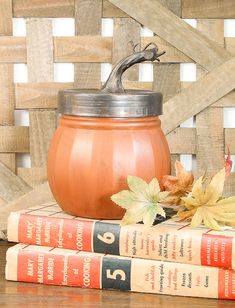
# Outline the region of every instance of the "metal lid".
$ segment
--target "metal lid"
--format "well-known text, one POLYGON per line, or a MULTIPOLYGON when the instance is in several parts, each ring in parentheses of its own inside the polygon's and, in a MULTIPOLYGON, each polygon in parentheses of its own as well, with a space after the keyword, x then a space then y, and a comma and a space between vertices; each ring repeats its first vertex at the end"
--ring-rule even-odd
POLYGON ((156 116, 162 114, 162 93, 147 91, 129 90, 124 93, 106 93, 95 90, 82 90, 72 89, 59 92, 59 112, 66 115, 88 116, 101 117, 137 117, 156 116))
POLYGON ((123 72, 134 64, 146 61, 160 60, 157 58, 164 53, 158 54, 158 47, 152 43, 146 46, 141 52, 135 52, 118 63, 112 71, 107 81, 101 90, 88 90, 72 89, 64 90, 59 92, 59 106, 58 111, 63 114, 67 115, 101 117, 118 117, 122 118, 129 117, 140 117, 157 116, 162 114, 162 94, 158 92, 137 90, 124 90, 121 80, 123 72), (153 44, 155 48, 146 49, 153 44))

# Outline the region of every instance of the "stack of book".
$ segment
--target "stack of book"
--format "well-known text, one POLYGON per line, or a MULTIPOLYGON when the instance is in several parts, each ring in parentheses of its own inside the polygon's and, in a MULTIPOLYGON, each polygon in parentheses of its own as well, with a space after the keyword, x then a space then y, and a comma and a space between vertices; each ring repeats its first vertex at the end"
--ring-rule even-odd
POLYGON ((6 279, 18 281, 106 289, 114 289, 139 292, 227 299, 235 299, 235 254, 233 254, 235 239, 235 230, 218 232, 203 228, 192 229, 186 222, 180 222, 175 219, 169 219, 149 228, 141 224, 137 224, 120 227, 120 221, 91 220, 77 217, 66 214, 54 202, 25 210, 11 213, 8 222, 8 241, 21 242, 7 250, 6 279))

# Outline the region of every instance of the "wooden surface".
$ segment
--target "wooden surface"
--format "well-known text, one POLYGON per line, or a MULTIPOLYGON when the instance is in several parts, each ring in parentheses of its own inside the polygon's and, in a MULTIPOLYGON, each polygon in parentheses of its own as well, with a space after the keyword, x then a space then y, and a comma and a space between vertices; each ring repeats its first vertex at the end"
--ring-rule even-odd
POLYGON ((5 255, 6 249, 12 245, 12 244, 0 240, 0 307, 33 307, 34 305, 37 307, 56 307, 57 305, 61 307, 71 307, 110 308, 114 307, 127 308, 141 308, 145 307, 150 308, 156 307, 161 308, 213 308, 221 308, 234 307, 234 301, 226 301, 210 299, 184 297, 168 296, 162 295, 127 292, 86 289, 71 287, 53 286, 6 281, 4 278, 5 260, 5 255))
MULTIPOLYGON (((75 64, 74 77, 74 81, 75 87, 80 89, 87 88, 100 88, 101 84, 101 67, 97 60, 93 60, 97 57, 95 55, 104 56, 101 62, 107 62, 107 58, 110 54, 111 46, 104 45, 99 52, 96 48, 90 48, 93 43, 87 43, 87 48, 84 53, 89 56, 89 60, 81 59, 74 62, 86 62, 84 63, 79 63, 75 64)), ((85 37, 95 35, 99 36, 101 32, 102 4, 102 0, 75 0, 74 4, 75 12, 75 32, 76 36, 80 35, 81 41, 85 37)), ((84 44, 81 45, 81 50, 84 50, 84 44)), ((76 55, 78 55, 82 52, 76 51, 76 55)), ((96 47, 99 44, 95 44, 96 47)))
MULTIPOLYGON (((167 7, 170 6, 170 10, 176 14, 180 14, 184 18, 235 18, 235 13, 234 6, 235 4, 233 0, 186 0, 182 0, 182 10, 178 8, 179 0, 159 0, 160 3, 167 7)), ((13 13, 14 17, 74 17, 74 0, 53 0, 46 2, 43 0, 13 0, 13 13)), ((124 12, 115 6, 111 4, 108 0, 104 0, 103 9, 103 17, 128 17, 128 15, 124 12)))
POLYGON ((205 0, 182 0, 182 17, 185 18, 235 18, 235 1, 233 0, 205 0))
MULTIPOLYGON (((155 42, 161 50, 167 51, 161 58, 161 63, 153 63, 153 78, 148 81, 141 81, 138 65, 124 75, 124 87, 129 88, 162 91, 164 96, 164 114, 161 118, 163 128, 167 136, 172 156, 172 164, 183 154, 195 155, 197 169, 193 170, 195 174, 203 174, 206 166, 212 175, 222 167, 227 143, 230 147, 231 154, 235 154, 235 128, 223 128, 223 107, 235 107, 235 79, 234 75, 235 65, 235 37, 224 37, 224 18, 234 18, 234 0, 228 0, 134 0, 53 0, 0 0, 0 162, 0 225, 6 225, 6 216, 16 198, 26 195, 47 179, 46 168, 47 153, 50 141, 56 126, 57 93, 60 89, 71 88, 101 88, 101 63, 114 64, 133 50, 129 41, 133 40, 135 44, 139 43, 135 50, 143 49, 148 43, 155 42), (53 36, 52 17, 61 18, 66 17, 75 18, 75 36, 53 36), (54 82, 54 63, 74 63, 74 80, 70 82, 54 82), (180 82, 180 63, 195 63, 197 67, 197 82, 180 82), (26 37, 13 37, 12 22, 13 17, 24 17, 26 22, 26 37), (27 82, 14 83, 14 64, 27 64, 27 82), (15 126, 14 112, 22 109, 29 111, 29 126, 15 126), (113 37, 101 37, 101 18, 113 18, 113 37), (31 161, 30 168, 23 167, 18 164, 18 156, 22 153, 29 153, 31 161), (141 37, 140 30, 143 25, 153 31, 153 37, 141 37), (193 116, 195 120, 193 127, 178 127, 182 122, 193 116), (197 29, 192 28, 181 18, 197 18, 197 29), (5 216, 1 214, 1 210, 5 207, 5 216)), ((229 194, 235 194, 235 175, 233 171, 226 184, 225 191, 229 194)))

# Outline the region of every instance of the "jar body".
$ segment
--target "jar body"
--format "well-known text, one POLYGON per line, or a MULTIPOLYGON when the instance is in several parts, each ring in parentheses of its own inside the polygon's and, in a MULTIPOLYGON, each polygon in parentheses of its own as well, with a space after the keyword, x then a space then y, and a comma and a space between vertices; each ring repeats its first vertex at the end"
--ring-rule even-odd
POLYGON ((56 131, 52 140, 48 156, 48 179, 50 187, 55 198, 58 203, 65 212, 82 217, 101 219, 118 219, 122 218, 125 211, 110 200, 111 195, 124 189, 128 189, 127 182, 127 175, 133 175, 138 176, 149 182, 152 178, 157 177, 160 182, 163 175, 170 174, 170 153, 166 139, 160 127, 160 121, 158 117, 133 118, 104 118, 69 116, 63 115, 60 120, 59 126, 56 131))

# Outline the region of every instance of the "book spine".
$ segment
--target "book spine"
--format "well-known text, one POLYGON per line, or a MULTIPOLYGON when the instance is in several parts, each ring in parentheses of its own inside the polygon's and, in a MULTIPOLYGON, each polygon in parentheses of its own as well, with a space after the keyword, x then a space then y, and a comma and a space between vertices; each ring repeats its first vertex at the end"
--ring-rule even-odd
POLYGON ((235 267, 235 254, 233 253, 234 237, 229 234, 213 234, 204 229, 197 229, 189 228, 185 222, 185 225, 175 223, 163 223, 147 229, 140 224, 131 225, 123 227, 116 223, 75 218, 74 219, 32 215, 14 212, 9 216, 8 227, 8 240, 11 241, 54 247, 110 254, 176 262, 209 266, 230 269, 235 267))
POLYGON ((52 248, 47 250, 43 247, 32 246, 32 248, 19 244, 8 249, 7 256, 6 275, 6 279, 11 280, 36 283, 61 285, 103 289, 108 289, 174 295, 201 297, 225 299, 235 299, 235 271, 222 269, 211 267, 204 267, 193 265, 144 259, 122 257, 83 252, 76 252, 63 249, 52 248), (21 246, 20 249, 15 246, 21 246))

